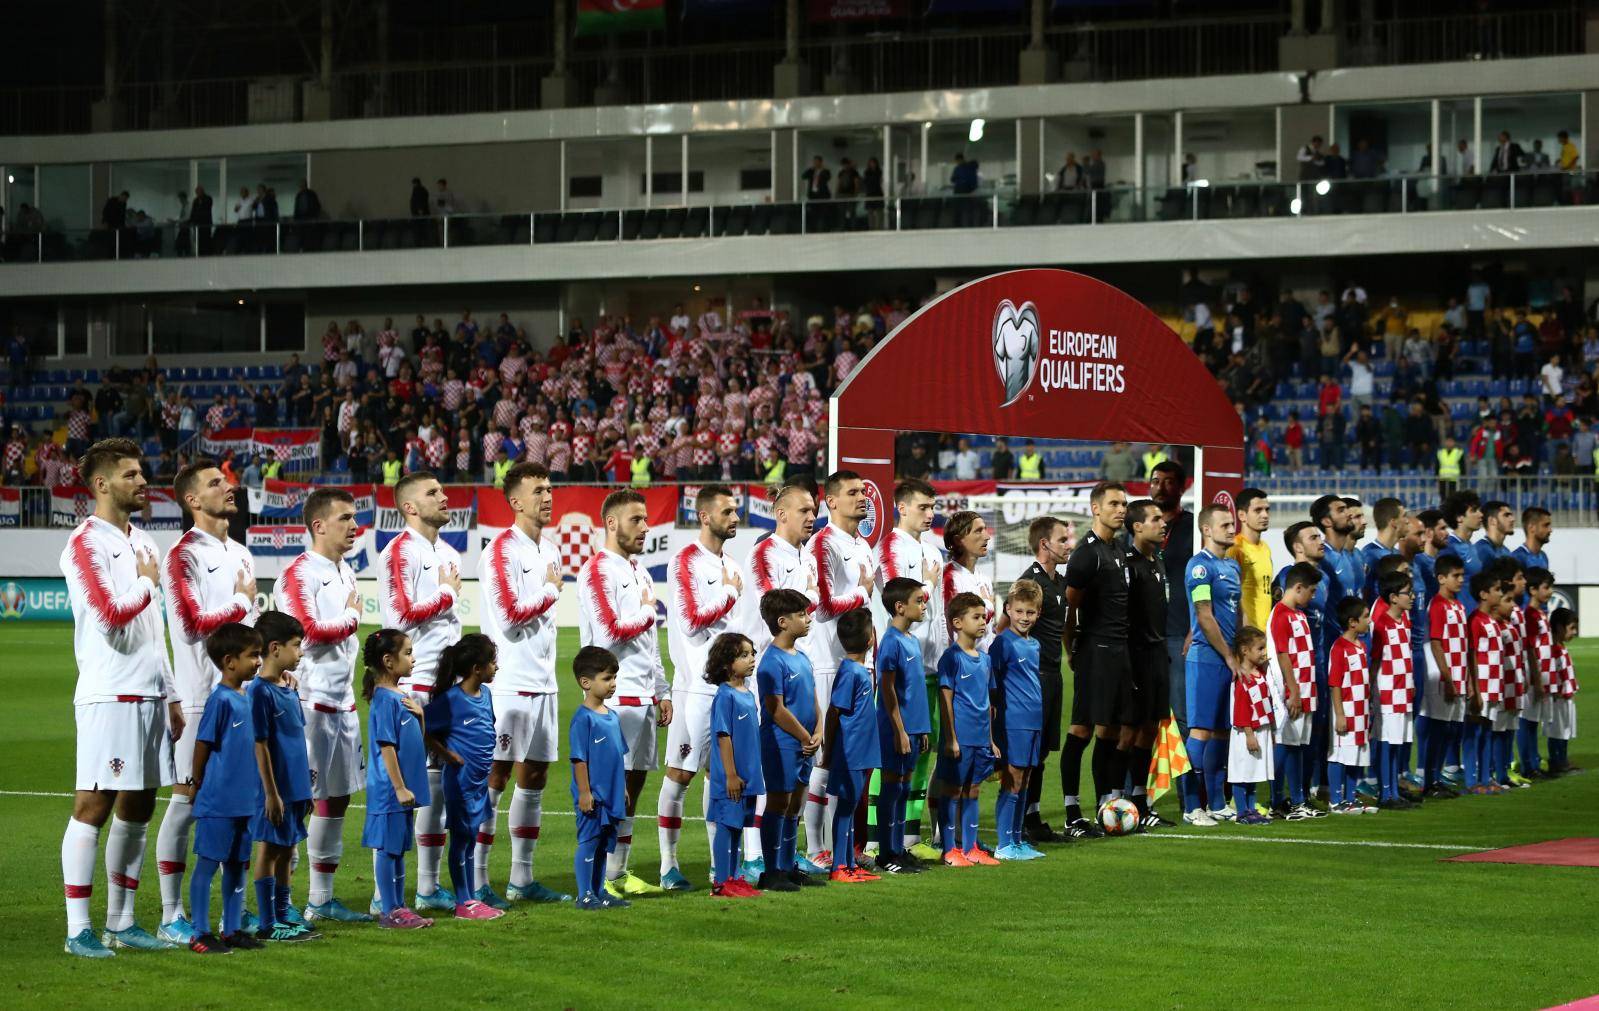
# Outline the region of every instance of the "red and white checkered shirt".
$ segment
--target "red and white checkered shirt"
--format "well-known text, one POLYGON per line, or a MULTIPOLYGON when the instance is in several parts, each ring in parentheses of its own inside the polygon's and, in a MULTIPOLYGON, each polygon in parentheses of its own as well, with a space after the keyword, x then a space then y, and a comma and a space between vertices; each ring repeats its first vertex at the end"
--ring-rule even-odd
POLYGON ((1272 708, 1269 685, 1263 671, 1242 671, 1233 681, 1232 727, 1258 729, 1272 725, 1272 708))
POLYGON ((594 439, 592 435, 585 432, 574 435, 571 444, 572 459, 580 461, 587 460, 594 444, 594 439))
POLYGON ((1297 685, 1303 713, 1310 713, 1316 711, 1315 650, 1309 618, 1300 610, 1279 603, 1274 606, 1268 625, 1269 659, 1272 664, 1277 664, 1279 655, 1288 657, 1289 670, 1279 672, 1285 683, 1291 675, 1297 685))
POLYGON ((80 409, 73 409, 68 412, 66 419, 67 434, 69 439, 81 441, 87 441, 90 437, 91 417, 88 411, 80 409))
POLYGON ((1472 613, 1469 625, 1469 633, 1475 669, 1476 686, 1483 701, 1495 703, 1503 701, 1505 693, 1505 679, 1503 655, 1504 639, 1499 623, 1480 608, 1472 613))
POLYGON ((26 442, 15 438, 5 444, 3 460, 0 464, 0 468, 9 473, 14 471, 21 472, 26 455, 26 442))
POLYGON ((168 402, 163 401, 160 410, 162 427, 173 432, 178 429, 182 414, 182 404, 176 401, 168 402))
POLYGON ((1527 693, 1526 629, 1524 613, 1519 607, 1515 607, 1508 618, 1501 625, 1501 631, 1504 641, 1504 697, 1507 702, 1515 702, 1527 693))
POLYGON ((516 428, 518 416, 522 408, 514 396, 503 396, 500 400, 496 402, 492 412, 492 419, 502 430, 511 431, 516 428))
POLYGON ((1367 744, 1370 721, 1369 681, 1367 655, 1364 646, 1340 636, 1332 646, 1329 662, 1329 687, 1339 689, 1342 710, 1347 726, 1346 733, 1352 735, 1357 746, 1367 744))
POLYGON ((819 444, 819 440, 816 434, 802 425, 796 425, 787 429, 787 455, 790 462, 799 466, 807 465, 819 444))
POLYGON ((324 362, 329 363, 337 362, 341 351, 346 348, 342 336, 335 332, 326 332, 322 337, 323 358, 324 362))
POLYGON ((1380 620, 1374 624, 1372 632, 1372 645, 1378 656, 1377 683, 1377 700, 1383 715, 1402 715, 1412 712, 1414 703, 1413 656, 1408 615, 1385 610, 1380 620))
POLYGON ((539 426, 525 430, 523 460, 546 465, 550 452, 550 438, 539 426))
POLYGON ((206 428, 210 431, 215 431, 227 427, 229 411, 226 405, 215 404, 206 411, 206 428))
POLYGON ((465 396, 465 384, 458 378, 449 378, 443 383, 441 389, 441 403, 446 411, 454 412, 460 408, 465 396))
POLYGON ((1547 614, 1542 609, 1529 605, 1525 610, 1527 644, 1537 668, 1529 671, 1529 681, 1542 692, 1550 692, 1553 686, 1554 644, 1547 614))
POLYGON ((492 463, 495 459, 500 447, 504 440, 504 433, 498 430, 491 430, 484 434, 481 441, 484 463, 492 463))
POLYGON ((455 462, 456 470, 464 477, 470 470, 472 453, 469 441, 457 443, 455 462))
POLYGON ((1457 697, 1464 695, 1467 687, 1468 665, 1468 641, 1467 618, 1464 605, 1458 600, 1449 600, 1438 594, 1429 604, 1429 642, 1437 643, 1443 656, 1445 668, 1440 674, 1452 686, 1457 697))
POLYGON ((423 444, 423 454, 430 469, 435 470, 441 469, 448 455, 448 445, 441 433, 435 431, 432 437, 423 444))
POLYGON ((547 467, 553 474, 565 474, 570 468, 572 453, 572 447, 569 441, 552 437, 549 446, 549 453, 547 467))
POLYGON ((360 405, 354 401, 343 401, 339 404, 337 416, 337 431, 342 435, 346 435, 353 430, 357 413, 360 405))
POLYGON ((520 355, 504 357, 499 365, 499 374, 502 381, 507 384, 513 384, 519 382, 527 370, 527 359, 520 355))
POLYGON ((1578 684, 1573 663, 1567 650, 1564 645, 1558 644, 1554 646, 1553 662, 1558 678, 1557 686, 1555 691, 1559 698, 1572 698, 1578 690, 1578 684))
POLYGON ((693 466, 702 468, 713 465, 716 461, 716 455, 714 447, 714 435, 707 429, 703 429, 695 433, 691 457, 693 466))

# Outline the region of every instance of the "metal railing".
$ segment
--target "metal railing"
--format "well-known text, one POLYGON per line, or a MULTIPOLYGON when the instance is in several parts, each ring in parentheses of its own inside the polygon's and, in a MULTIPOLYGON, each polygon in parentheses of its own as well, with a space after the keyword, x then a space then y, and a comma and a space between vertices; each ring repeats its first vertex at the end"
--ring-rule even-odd
POLYGON ((1367 503, 1390 496, 1399 498, 1412 511, 1437 507, 1451 490, 1475 490, 1484 500, 1495 499, 1507 502, 1518 517, 1525 507, 1537 506, 1551 510, 1558 525, 1599 525, 1599 487, 1594 474, 1521 476, 1465 473, 1459 479, 1444 481, 1435 476, 1388 474, 1365 475, 1336 471, 1307 471, 1297 475, 1249 476, 1245 482, 1262 488, 1275 498, 1316 497, 1330 492, 1356 497, 1367 503))
POLYGON ((1345 64, 1363 66, 1519 58, 1583 53, 1585 45, 1585 16, 1580 4, 1562 8, 1522 10, 1443 17, 1402 18, 1345 24, 1345 64))

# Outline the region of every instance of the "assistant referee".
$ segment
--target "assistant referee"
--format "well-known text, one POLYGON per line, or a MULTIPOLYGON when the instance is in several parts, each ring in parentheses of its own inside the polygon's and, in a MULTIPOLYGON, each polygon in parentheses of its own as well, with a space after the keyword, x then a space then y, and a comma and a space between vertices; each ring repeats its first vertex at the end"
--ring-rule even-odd
MULTIPOLYGON (((1039 643, 1043 717, 1040 767, 1029 777, 1024 825, 1029 841, 1039 843, 1063 841, 1070 836, 1058 836, 1041 815, 1043 757, 1060 749, 1063 685, 1061 668, 1066 612, 1066 583, 1058 567, 1066 562, 1070 553, 1071 530, 1059 517, 1045 516, 1034 520, 1029 527, 1028 543, 1034 553, 1034 561, 1020 577, 1038 583, 1044 593, 1041 608, 1033 633, 1039 643)), ((1075 793, 1076 783, 1067 784, 1063 775, 1063 794, 1075 793)))

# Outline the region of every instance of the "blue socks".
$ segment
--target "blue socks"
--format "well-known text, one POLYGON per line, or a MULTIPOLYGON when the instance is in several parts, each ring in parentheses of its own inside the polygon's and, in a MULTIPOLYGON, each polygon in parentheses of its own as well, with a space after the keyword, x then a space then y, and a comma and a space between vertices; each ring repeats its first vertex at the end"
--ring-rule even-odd
POLYGON ((997 837, 996 849, 1014 845, 1019 841, 1015 827, 1014 812, 1021 800, 1021 796, 1001 789, 996 796, 994 811, 997 837))
POLYGON ((1517 730, 1517 748, 1520 765, 1523 774, 1540 769, 1541 763, 1538 744, 1539 723, 1520 718, 1517 730))
POLYGON ((884 777, 880 783, 876 809, 877 821, 877 837, 881 850, 886 853, 903 853, 903 827, 905 819, 905 803, 908 797, 908 784, 904 782, 890 782, 884 777))
POLYGON ((1330 791, 1330 802, 1336 804, 1343 803, 1345 799, 1345 783, 1344 766, 1338 763, 1328 762, 1328 768, 1330 791))
POLYGON ((1296 806, 1304 804, 1306 800, 1304 773, 1304 746, 1283 746, 1283 765, 1280 774, 1286 784, 1290 802, 1296 806))
POLYGON ((714 826, 715 842, 713 849, 713 884, 721 885, 730 879, 737 871, 739 864, 739 846, 742 835, 742 829, 733 829, 719 823, 714 826))
POLYGON ((763 859, 769 871, 777 872, 783 869, 781 852, 782 844, 784 819, 770 809, 762 819, 759 829, 763 859))
POLYGON ((795 869, 799 816, 782 818, 782 834, 780 847, 781 865, 778 869, 788 871, 795 869))
POLYGON ((1274 773, 1269 785, 1269 796, 1273 807, 1280 805, 1285 799, 1285 781, 1286 745, 1279 742, 1273 745, 1273 765, 1274 773))
POLYGON ((841 795, 838 800, 832 822, 833 830, 832 869, 852 869, 855 865, 854 842, 854 804, 847 802, 848 798, 841 795))
POLYGON ((277 914, 277 883, 274 877, 255 879, 254 886, 262 929, 269 929, 278 923, 277 914))
POLYGON ((1254 784, 1248 784, 1234 783, 1232 787, 1234 802, 1237 814, 1241 816, 1254 810, 1255 804, 1255 793, 1256 789, 1254 784))
POLYGON ((380 851, 374 851, 374 869, 381 910, 384 915, 390 914, 403 906, 402 898, 404 891, 405 868, 403 854, 390 854, 380 851))
POLYGON ((231 936, 240 929, 244 904, 244 882, 248 866, 246 862, 229 862, 222 865, 221 879, 223 894, 223 917, 222 921, 223 937, 231 936))
POLYGON ((1481 746, 1481 738, 1485 728, 1482 723, 1468 722, 1463 725, 1461 749, 1463 783, 1469 789, 1482 784, 1481 746))
POLYGON ((219 862, 196 854, 194 865, 190 878, 189 897, 191 920, 196 936, 212 932, 210 916, 211 886, 220 867, 219 862))
POLYGON ((578 840, 573 859, 574 876, 578 891, 579 902, 590 895, 598 896, 603 885, 603 868, 604 864, 602 844, 604 837, 603 833, 595 838, 578 840))
POLYGON ((475 891, 473 862, 476 842, 476 827, 463 831, 452 829, 450 833, 447 853, 448 869, 452 889, 459 904, 471 900, 475 891))
POLYGON ((961 842, 960 848, 965 852, 977 847, 980 812, 979 814, 979 797, 963 796, 960 798, 961 842))
POLYGON ((1212 811, 1220 811, 1226 806, 1226 765, 1228 742, 1212 737, 1204 751, 1204 772, 1207 795, 1212 811))
POLYGON ((1190 735, 1185 742, 1191 768, 1183 779, 1185 812, 1197 810, 1203 806, 1200 795, 1200 780, 1204 773, 1204 763, 1207 747, 1212 743, 1207 740, 1199 740, 1190 735))
POLYGON ((940 831, 940 839, 944 852, 962 848, 957 843, 956 823, 957 801, 956 797, 941 794, 938 799, 938 807, 940 831))

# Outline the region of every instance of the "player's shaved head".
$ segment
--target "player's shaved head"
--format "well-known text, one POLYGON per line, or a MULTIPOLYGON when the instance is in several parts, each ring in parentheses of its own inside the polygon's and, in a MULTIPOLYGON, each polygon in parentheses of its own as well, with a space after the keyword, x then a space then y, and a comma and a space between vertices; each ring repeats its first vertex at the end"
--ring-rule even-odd
POLYGON ((894 503, 898 505, 918 496, 923 496, 936 500, 936 492, 932 485, 926 481, 918 478, 907 478, 897 483, 894 490, 894 503))
POLYGON ((631 488, 624 488, 612 492, 604 499, 601 510, 603 519, 608 519, 625 507, 631 505, 647 506, 646 500, 641 493, 631 488))
POLYGON ((401 477, 395 486, 394 497, 397 505, 407 502, 412 502, 423 493, 427 482, 431 481, 438 482, 437 476, 429 471, 421 470, 412 472, 401 477))
POLYGON ((303 504, 302 517, 304 523, 308 528, 317 520, 325 519, 340 503, 354 507, 354 497, 347 491, 336 488, 319 488, 310 493, 303 504))
POLYGON ((127 438, 111 438, 98 441, 89 447, 80 458, 79 467, 82 480, 91 486, 96 477, 111 475, 122 461, 128 459, 142 461, 142 451, 136 443, 127 438))
POLYGON ((845 486, 851 482, 858 482, 863 480, 860 474, 850 470, 838 470, 827 476, 823 484, 824 496, 837 496, 845 486))
POLYGON ((785 485, 779 490, 773 502, 773 508, 794 508, 799 502, 799 496, 804 496, 808 500, 813 500, 814 496, 811 490, 803 484, 794 483, 785 485))

